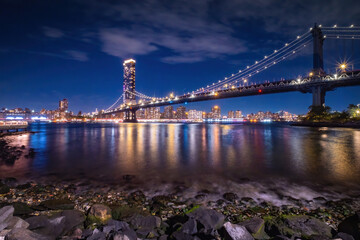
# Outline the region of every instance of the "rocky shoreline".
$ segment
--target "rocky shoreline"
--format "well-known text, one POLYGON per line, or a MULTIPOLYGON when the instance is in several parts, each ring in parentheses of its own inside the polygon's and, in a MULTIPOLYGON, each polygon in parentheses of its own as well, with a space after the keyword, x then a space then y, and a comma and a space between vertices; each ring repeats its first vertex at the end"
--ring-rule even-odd
POLYGON ((232 192, 224 193, 218 200, 204 202, 203 198, 209 193, 205 190, 201 191, 194 198, 184 199, 180 191, 176 194, 149 196, 140 191, 95 190, 92 186, 69 184, 46 185, 33 182, 19 183, 15 178, 6 178, 1 181, 0 188, 0 239, 16 240, 39 239, 169 239, 321 239, 359 239, 360 221, 359 203, 355 200, 349 199, 330 201, 320 197, 310 200, 319 203, 321 207, 310 209, 301 205, 297 199, 292 199, 293 205, 276 206, 268 202, 258 203, 251 198, 241 197, 232 192))
POLYGON ((347 122, 343 123, 337 122, 312 122, 305 121, 301 122, 296 122, 289 125, 293 126, 297 126, 314 127, 331 127, 348 128, 360 128, 360 122, 347 122))

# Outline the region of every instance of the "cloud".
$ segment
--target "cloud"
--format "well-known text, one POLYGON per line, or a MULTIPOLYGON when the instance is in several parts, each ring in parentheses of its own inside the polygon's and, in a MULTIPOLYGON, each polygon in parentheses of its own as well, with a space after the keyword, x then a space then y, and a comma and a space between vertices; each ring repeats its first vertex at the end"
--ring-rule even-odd
POLYGON ((102 49, 104 52, 114 56, 122 58, 126 58, 131 57, 137 55, 142 55, 147 54, 153 51, 157 50, 157 47, 151 44, 151 41, 133 36, 131 32, 123 31, 119 29, 115 29, 102 29, 100 32, 100 38, 103 43, 102 49))
POLYGON ((87 53, 79 51, 73 50, 69 50, 64 52, 68 55, 69 58, 70 56, 70 59, 83 62, 90 60, 88 58, 87 53))
POLYGON ((60 38, 64 36, 65 34, 60 30, 55 28, 47 27, 43 27, 43 31, 45 36, 52 38, 60 38))
POLYGON ((102 50, 108 54, 122 58, 148 54, 160 49, 168 49, 168 56, 162 57, 161 60, 168 63, 189 63, 202 61, 207 59, 218 58, 236 54, 247 51, 244 41, 234 37, 232 29, 209 18, 206 12, 209 7, 206 1, 200 3, 187 4, 187 1, 181 1, 161 3, 157 1, 142 1, 141 5, 138 3, 111 5, 111 11, 106 12, 110 18, 117 21, 130 23, 126 27, 118 28, 100 28, 99 35, 103 44, 102 50))

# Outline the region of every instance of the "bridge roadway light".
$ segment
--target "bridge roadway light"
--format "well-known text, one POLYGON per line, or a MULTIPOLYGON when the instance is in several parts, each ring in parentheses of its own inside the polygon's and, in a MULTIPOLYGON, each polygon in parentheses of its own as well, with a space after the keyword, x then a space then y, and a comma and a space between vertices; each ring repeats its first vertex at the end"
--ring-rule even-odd
POLYGON ((339 66, 342 71, 345 71, 347 67, 347 64, 345 63, 343 63, 339 66))

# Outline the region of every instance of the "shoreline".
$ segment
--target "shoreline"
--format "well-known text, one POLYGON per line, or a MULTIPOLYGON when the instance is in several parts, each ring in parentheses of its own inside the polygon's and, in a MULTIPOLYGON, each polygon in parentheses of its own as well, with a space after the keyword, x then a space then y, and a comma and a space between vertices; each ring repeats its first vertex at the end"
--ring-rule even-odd
MULTIPOLYGON (((28 222, 50 219, 66 214, 81 214, 82 220, 77 226, 57 236, 72 236, 75 232, 87 233, 91 236, 98 232, 104 233, 104 229, 115 221, 126 222, 139 238, 150 238, 154 233, 155 238, 167 235, 165 239, 171 236, 172 239, 185 239, 176 237, 177 234, 186 234, 192 237, 204 234, 208 237, 222 237, 227 222, 237 226, 243 226, 244 222, 259 221, 259 230, 248 233, 256 239, 273 238, 279 235, 290 237, 304 237, 308 227, 306 223, 311 222, 331 230, 328 238, 335 237, 343 221, 360 211, 360 201, 359 197, 331 200, 320 196, 306 201, 314 207, 304 206, 305 201, 287 196, 283 196, 290 204, 277 206, 268 201, 258 202, 254 198, 241 196, 239 192, 228 192, 220 193, 218 199, 207 200, 206 196, 212 194, 206 189, 200 190, 195 197, 183 197, 183 189, 175 189, 167 194, 160 193, 156 195, 151 195, 138 189, 120 190, 113 186, 96 186, 82 182, 49 184, 41 184, 33 181, 21 183, 14 178, 5 178, 0 185, 0 207, 14 206, 14 215, 28 222), (210 232, 196 230, 192 235, 177 229, 184 225, 182 218, 191 219, 191 212, 201 211, 201 215, 205 214, 215 215, 222 220, 221 227, 211 226, 210 232), (134 219, 151 217, 162 224, 169 225, 162 230, 160 225, 145 234, 134 226, 134 219), (287 222, 295 219, 302 222, 304 229, 293 226, 293 231, 284 230, 287 222), (100 217, 104 214, 95 214, 94 206, 101 209, 107 213, 106 221, 100 217), (273 233, 273 228, 277 228, 280 232, 273 233), (265 228, 264 232, 259 233, 260 228, 265 228)), ((38 234, 45 233, 35 228, 30 230, 38 234)), ((200 224, 202 220, 203 216, 195 220, 200 224)), ((111 239, 106 232, 106 239, 111 239)), ((141 220, 142 224, 146 220, 141 220)))
POLYGON ((356 129, 360 128, 360 123, 358 122, 337 123, 330 122, 298 122, 290 124, 290 126, 296 126, 313 127, 329 127, 346 128, 356 128, 356 129))

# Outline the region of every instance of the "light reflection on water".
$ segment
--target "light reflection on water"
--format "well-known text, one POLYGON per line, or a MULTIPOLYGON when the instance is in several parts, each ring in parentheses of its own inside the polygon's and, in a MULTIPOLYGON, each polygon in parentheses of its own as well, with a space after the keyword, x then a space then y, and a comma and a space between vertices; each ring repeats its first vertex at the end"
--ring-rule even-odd
POLYGON ((283 124, 251 124, 247 125, 239 124, 230 125, 214 124, 160 124, 43 124, 36 123, 31 125, 31 130, 37 134, 25 135, 14 138, 17 144, 24 145, 35 149, 36 155, 34 159, 20 159, 12 166, 0 165, 0 177, 11 176, 39 176, 54 175, 60 178, 72 176, 77 177, 116 181, 126 174, 136 175, 145 179, 158 178, 165 180, 170 180, 188 178, 202 178, 208 174, 232 178, 254 177, 263 178, 276 176, 300 180, 305 180, 341 182, 356 182, 360 180, 360 130, 346 129, 291 127, 283 124))

